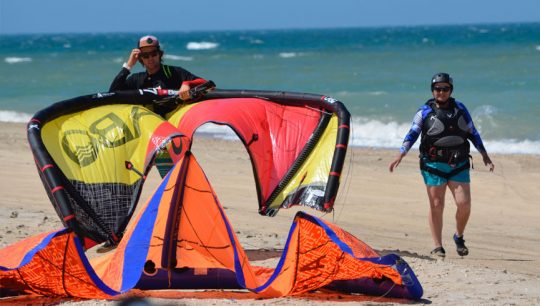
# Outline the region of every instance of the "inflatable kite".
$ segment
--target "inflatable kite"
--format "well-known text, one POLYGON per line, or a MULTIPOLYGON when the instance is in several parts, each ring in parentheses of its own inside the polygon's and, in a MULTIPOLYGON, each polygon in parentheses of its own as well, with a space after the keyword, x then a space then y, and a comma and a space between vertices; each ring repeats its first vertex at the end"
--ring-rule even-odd
POLYGON ((206 93, 212 87, 206 84, 197 90, 206 94, 193 103, 179 105, 175 97, 176 91, 157 89, 95 94, 59 102, 37 113, 28 124, 28 136, 39 173, 52 203, 66 228, 32 237, 0 250, 0 288, 42 295, 85 298, 110 298, 134 289, 247 289, 264 297, 295 295, 320 289, 415 299, 422 297, 422 288, 413 272, 404 260, 393 254, 382 257, 367 245, 337 226, 301 211, 294 218, 280 261, 274 269, 251 265, 209 182, 190 149, 195 129, 208 122, 229 126, 236 133, 250 155, 255 179, 260 215, 274 216, 280 208, 301 205, 328 212, 332 210, 346 153, 349 131, 349 113, 341 102, 325 96, 285 92, 218 90, 206 93), (172 161, 171 167, 154 193, 142 207, 137 207, 142 186, 158 155, 165 155, 172 161), (90 260, 84 252, 102 242, 117 246, 112 251, 90 260), (163 118, 152 111, 154 104, 173 103, 174 109, 163 118))

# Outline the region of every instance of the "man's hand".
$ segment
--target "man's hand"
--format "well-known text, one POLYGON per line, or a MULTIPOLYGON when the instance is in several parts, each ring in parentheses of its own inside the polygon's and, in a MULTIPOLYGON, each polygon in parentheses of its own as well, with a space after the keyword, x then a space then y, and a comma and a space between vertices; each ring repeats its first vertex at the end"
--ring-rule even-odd
POLYGON ((186 84, 182 84, 179 90, 179 96, 183 101, 187 100, 191 98, 189 92, 191 88, 190 86, 186 84))
POLYGON ((141 52, 140 49, 136 48, 131 51, 129 58, 127 62, 127 64, 129 67, 133 67, 137 62, 138 61, 139 53, 141 52))

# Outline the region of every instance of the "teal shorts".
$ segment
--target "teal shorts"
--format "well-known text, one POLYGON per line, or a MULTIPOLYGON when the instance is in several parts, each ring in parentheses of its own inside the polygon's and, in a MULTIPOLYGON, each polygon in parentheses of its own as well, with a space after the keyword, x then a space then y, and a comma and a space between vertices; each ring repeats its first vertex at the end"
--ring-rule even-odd
MULTIPOLYGON (((452 181, 464 183, 470 183, 470 173, 469 169, 466 169, 447 179, 426 171, 421 169, 421 171, 425 184, 429 186, 437 186, 445 184, 449 181, 452 181)), ((454 166, 449 165, 448 163, 442 162, 432 162, 426 161, 425 164, 428 167, 434 168, 445 173, 448 173, 457 168, 467 163, 467 160, 454 166)))

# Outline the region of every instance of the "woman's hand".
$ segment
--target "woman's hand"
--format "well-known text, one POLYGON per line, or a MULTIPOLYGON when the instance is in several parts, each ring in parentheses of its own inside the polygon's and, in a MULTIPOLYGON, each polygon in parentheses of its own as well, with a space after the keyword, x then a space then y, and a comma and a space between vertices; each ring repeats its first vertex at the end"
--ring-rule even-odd
POLYGON ((482 155, 484 164, 489 167, 490 172, 493 172, 495 167, 487 153, 483 153, 482 155))
POLYGON ((407 153, 400 153, 397 157, 389 166, 389 171, 392 172, 400 163, 402 159, 406 154, 407 153))

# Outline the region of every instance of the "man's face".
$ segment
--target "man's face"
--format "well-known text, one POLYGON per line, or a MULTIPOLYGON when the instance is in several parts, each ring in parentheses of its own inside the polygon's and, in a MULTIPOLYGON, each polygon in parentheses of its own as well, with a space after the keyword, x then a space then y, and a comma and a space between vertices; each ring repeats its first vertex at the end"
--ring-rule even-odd
POLYGON ((139 57, 142 61, 143 64, 148 71, 153 72, 157 70, 155 69, 158 69, 160 65, 160 54, 159 50, 155 47, 144 47, 139 49, 142 51, 139 53, 139 57))

